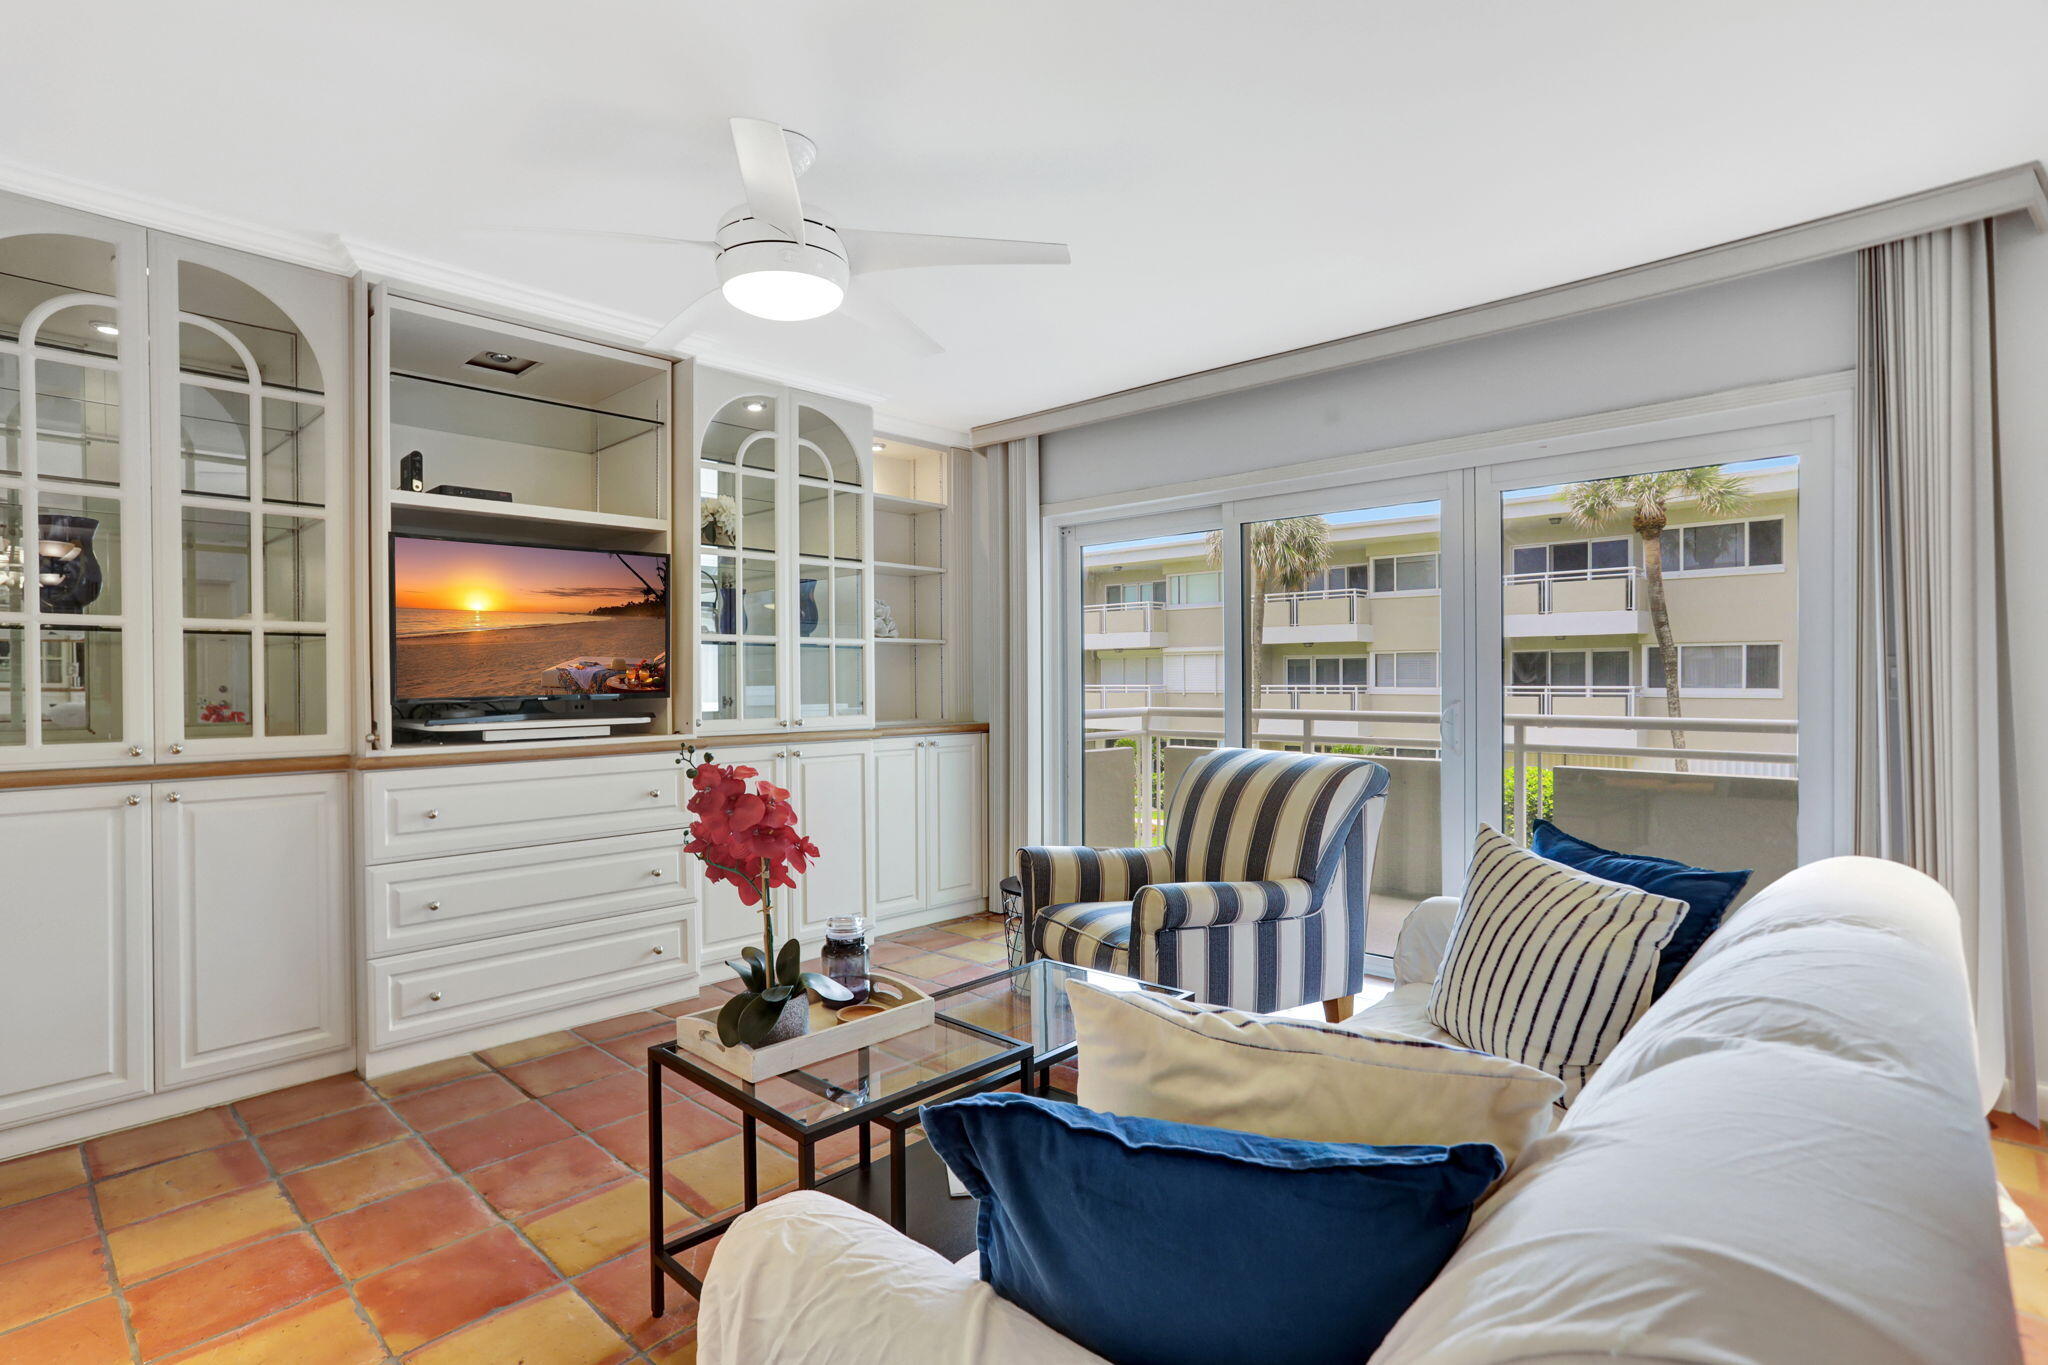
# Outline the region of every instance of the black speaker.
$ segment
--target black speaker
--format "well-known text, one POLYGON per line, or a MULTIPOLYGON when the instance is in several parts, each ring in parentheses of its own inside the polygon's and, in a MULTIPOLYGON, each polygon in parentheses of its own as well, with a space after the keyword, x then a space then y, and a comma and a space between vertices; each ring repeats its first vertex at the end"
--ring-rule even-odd
POLYGON ((413 492, 425 492, 424 471, 424 459, 422 451, 414 450, 402 458, 400 468, 402 489, 413 492))

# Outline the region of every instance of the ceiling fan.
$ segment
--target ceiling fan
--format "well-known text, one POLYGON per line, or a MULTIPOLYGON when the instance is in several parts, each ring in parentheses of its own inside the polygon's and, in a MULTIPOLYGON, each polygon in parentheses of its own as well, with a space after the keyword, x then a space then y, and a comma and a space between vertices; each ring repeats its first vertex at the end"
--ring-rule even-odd
POLYGON ((823 209, 802 202, 796 181, 816 160, 816 146, 808 137, 764 120, 737 117, 730 121, 746 202, 724 214, 712 241, 629 233, 588 234, 713 250, 717 282, 647 339, 649 349, 668 349, 690 334, 722 302, 752 316, 779 321, 804 321, 840 311, 915 353, 936 354, 944 348, 863 281, 869 275, 898 269, 978 265, 1064 265, 1071 261, 1065 244, 888 232, 836 227, 823 209))

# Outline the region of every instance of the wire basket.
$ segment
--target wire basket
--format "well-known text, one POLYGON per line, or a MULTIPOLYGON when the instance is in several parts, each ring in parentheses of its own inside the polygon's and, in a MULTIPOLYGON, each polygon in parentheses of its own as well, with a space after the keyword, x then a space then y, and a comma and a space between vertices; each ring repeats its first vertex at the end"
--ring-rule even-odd
POLYGON ((1012 968, 1022 966, 1026 960, 1026 944, 1024 938, 1023 890, 1020 878, 1008 875, 999 882, 999 893, 1004 925, 1004 936, 1008 963, 1012 968))

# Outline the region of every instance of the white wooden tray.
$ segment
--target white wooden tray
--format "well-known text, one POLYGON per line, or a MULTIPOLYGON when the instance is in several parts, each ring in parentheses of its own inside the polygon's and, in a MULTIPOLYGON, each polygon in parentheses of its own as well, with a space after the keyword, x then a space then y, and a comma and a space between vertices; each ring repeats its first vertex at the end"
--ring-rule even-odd
POLYGON ((876 1000, 882 1012, 854 1020, 841 1020, 832 1008, 812 998, 810 1002, 810 1028, 806 1034, 757 1049, 743 1045, 727 1048, 719 1041, 716 1022, 720 1007, 678 1017, 676 1026, 678 1047, 745 1081, 758 1082, 934 1023, 935 1005, 932 996, 907 981, 880 973, 871 973, 871 979, 894 988, 903 998, 894 1002, 876 1000))

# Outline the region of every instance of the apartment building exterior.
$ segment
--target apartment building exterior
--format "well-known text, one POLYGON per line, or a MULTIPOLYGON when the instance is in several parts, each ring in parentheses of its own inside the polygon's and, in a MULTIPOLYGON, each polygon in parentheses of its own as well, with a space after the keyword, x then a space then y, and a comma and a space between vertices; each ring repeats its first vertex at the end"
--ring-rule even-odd
MULTIPOLYGON (((1666 598, 1685 716, 1762 723, 1755 733, 1684 732, 1682 742, 1702 757, 1673 760, 1673 731, 1641 724, 1668 714, 1642 543, 1625 516, 1589 529, 1576 524, 1560 487, 1507 495, 1500 593, 1505 754, 1534 773, 1562 767, 1639 769, 1790 778, 1796 743, 1798 475, 1789 461, 1744 470, 1742 504, 1733 514, 1713 516, 1676 500, 1661 540, 1666 598)), ((1339 748, 1396 760, 1436 758, 1442 671, 1441 525, 1435 504, 1326 516, 1328 561, 1297 589, 1266 591, 1261 610, 1244 614, 1259 636, 1256 661, 1246 656, 1246 694, 1257 698, 1244 732, 1263 747, 1339 748)), ((1155 769, 1154 786, 1167 788, 1193 753, 1221 736, 1225 664, 1220 578, 1204 536, 1091 548, 1084 559, 1082 743, 1086 751, 1135 750, 1138 767, 1155 769)), ((1087 779, 1091 806, 1110 813, 1127 778, 1113 762, 1097 761, 1087 779)), ((1125 830, 1120 814, 1088 824, 1105 835, 1125 830)))

